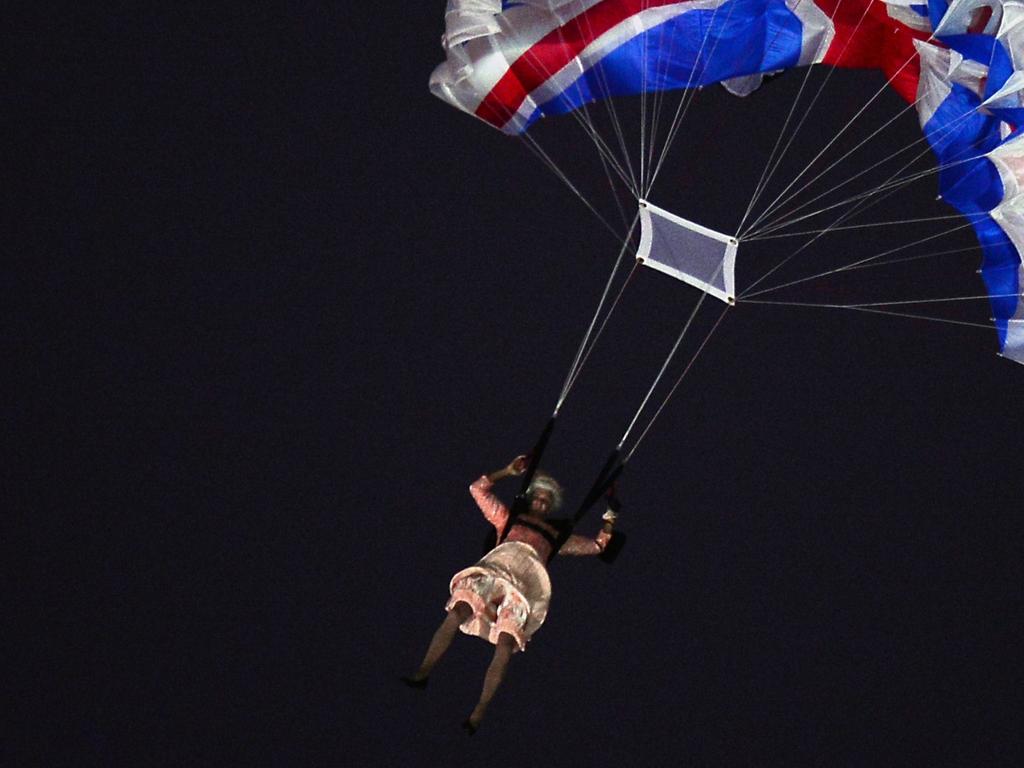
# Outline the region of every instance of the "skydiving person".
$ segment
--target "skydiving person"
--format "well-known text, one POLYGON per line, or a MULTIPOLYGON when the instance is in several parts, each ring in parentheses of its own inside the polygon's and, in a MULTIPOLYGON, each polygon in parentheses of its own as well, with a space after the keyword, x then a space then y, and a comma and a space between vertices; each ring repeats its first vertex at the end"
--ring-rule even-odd
MULTIPOLYGON (((486 672, 479 701, 463 725, 470 735, 476 732, 489 704, 503 680, 512 654, 525 650, 528 641, 545 620, 551 597, 551 582, 545 565, 559 539, 561 521, 549 521, 547 516, 561 507, 562 488, 553 477, 539 470, 527 489, 527 509, 514 518, 506 537, 505 529, 510 519, 510 510, 492 491, 493 485, 503 478, 523 475, 527 466, 527 457, 519 456, 506 466, 471 483, 470 492, 484 516, 495 527, 499 543, 474 565, 455 574, 450 581, 450 598, 445 607, 448 614, 434 634, 419 669, 403 680, 413 688, 425 688, 431 671, 450 646, 457 630, 482 638, 495 645, 494 655, 486 672)), ((561 555, 600 555, 611 540, 616 513, 609 508, 602 518, 605 524, 593 539, 571 533, 558 550, 561 555)))

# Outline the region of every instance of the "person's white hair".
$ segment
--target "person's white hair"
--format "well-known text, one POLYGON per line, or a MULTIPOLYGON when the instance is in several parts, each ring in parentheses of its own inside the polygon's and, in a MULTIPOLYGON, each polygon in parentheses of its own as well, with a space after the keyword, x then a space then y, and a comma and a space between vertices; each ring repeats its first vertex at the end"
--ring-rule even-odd
POLYGON ((527 496, 532 498, 536 490, 547 490, 551 495, 550 511, 555 512, 561 507, 563 498, 563 490, 559 483, 551 476, 542 472, 538 472, 533 479, 527 489, 527 496))

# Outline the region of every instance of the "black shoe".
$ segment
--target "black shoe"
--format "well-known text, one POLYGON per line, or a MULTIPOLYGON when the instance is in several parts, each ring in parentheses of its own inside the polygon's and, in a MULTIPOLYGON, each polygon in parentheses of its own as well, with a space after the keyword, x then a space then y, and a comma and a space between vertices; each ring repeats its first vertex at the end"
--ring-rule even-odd
POLYGON ((427 677, 421 679, 417 679, 409 676, 404 676, 400 678, 408 687, 421 690, 424 690, 427 686, 429 678, 427 677))
POLYGON ((475 725, 468 719, 463 722, 461 727, 471 736, 475 734, 478 728, 478 725, 475 725))

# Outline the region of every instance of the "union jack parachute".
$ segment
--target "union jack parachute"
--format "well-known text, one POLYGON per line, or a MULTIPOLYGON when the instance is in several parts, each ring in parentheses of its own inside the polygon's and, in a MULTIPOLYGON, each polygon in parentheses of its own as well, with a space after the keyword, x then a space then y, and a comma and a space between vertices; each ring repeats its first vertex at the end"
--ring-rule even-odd
MULTIPOLYGON (((430 90, 447 103, 510 135, 526 135, 540 118, 579 112, 595 101, 672 91, 685 91, 719 83, 740 97, 756 92, 764 78, 787 69, 818 64, 881 71, 888 85, 916 110, 924 136, 938 164, 938 192, 974 229, 982 255, 980 271, 1002 355, 1024 364, 1024 301, 1021 296, 1024 246, 1024 0, 798 0, 471 0, 448 0, 443 45, 447 57, 430 76, 430 90)), ((656 170, 651 163, 634 187, 645 250, 640 257, 657 263, 659 249, 675 240, 696 253, 717 253, 722 273, 695 275, 683 258, 672 267, 688 282, 732 302, 731 259, 742 258, 744 236, 754 227, 731 235, 714 232, 645 203, 656 170), (695 244, 702 235, 708 238, 707 249, 695 244), (672 236, 671 225, 683 228, 672 236)))

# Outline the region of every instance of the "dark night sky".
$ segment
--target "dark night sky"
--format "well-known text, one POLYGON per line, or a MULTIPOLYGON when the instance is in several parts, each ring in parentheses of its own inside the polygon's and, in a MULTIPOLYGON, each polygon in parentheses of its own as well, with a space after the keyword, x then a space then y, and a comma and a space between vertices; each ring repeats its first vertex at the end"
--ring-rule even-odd
MULTIPOLYGON (((372 6, 300 2, 276 11, 218 4, 218 10, 83 11, 37 19, 15 36, 11 182, 5 191, 7 355, 17 388, 8 405, 13 539, 28 563, 14 571, 13 699, 20 705, 1 747, 5 765, 516 765, 526 753, 547 765, 1008 765, 1019 740, 1021 553, 1018 395, 1024 369, 995 356, 995 332, 858 313, 741 305, 731 312, 632 461, 621 485, 630 544, 613 566, 585 559, 555 563, 553 610, 471 741, 457 727, 474 703, 491 647, 460 637, 424 695, 401 687, 441 617, 450 574, 476 559, 486 529, 465 487, 528 448, 545 421, 617 249, 610 235, 525 148, 431 97, 426 78, 441 56, 442 2, 372 6)), ((565 408, 546 465, 578 494, 623 430, 698 294, 656 273, 638 275, 565 408)), ((735 226, 802 77, 790 72, 744 102, 710 88, 697 101, 653 201, 719 228, 735 226)), ((850 301, 878 288, 889 299, 976 294, 973 255, 877 270, 785 295, 800 301, 850 301)), ((838 75, 802 136, 796 158, 815 152, 882 83, 876 75, 838 75)), ((870 230, 832 239, 818 256, 878 252, 951 225, 945 220, 910 231, 870 230)), ((537 127, 588 185, 602 183, 595 152, 553 121, 537 127)), ((864 221, 944 214, 930 183, 894 197, 864 221)), ((876 153, 877 159, 920 135, 909 113, 876 153)), ((742 249, 738 273, 746 282, 774 252, 742 249)), ((890 93, 873 107, 874 128, 902 106, 890 93)), ((947 316, 984 320, 979 303, 947 316)), ((705 333, 718 310, 704 309, 694 333, 705 333)))

